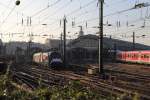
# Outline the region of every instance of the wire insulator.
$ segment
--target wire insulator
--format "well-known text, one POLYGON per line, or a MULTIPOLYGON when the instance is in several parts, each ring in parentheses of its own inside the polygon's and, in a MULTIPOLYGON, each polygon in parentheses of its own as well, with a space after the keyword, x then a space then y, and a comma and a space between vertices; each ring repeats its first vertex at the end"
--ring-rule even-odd
POLYGON ((15 3, 17 6, 20 5, 20 0, 17 0, 15 3))

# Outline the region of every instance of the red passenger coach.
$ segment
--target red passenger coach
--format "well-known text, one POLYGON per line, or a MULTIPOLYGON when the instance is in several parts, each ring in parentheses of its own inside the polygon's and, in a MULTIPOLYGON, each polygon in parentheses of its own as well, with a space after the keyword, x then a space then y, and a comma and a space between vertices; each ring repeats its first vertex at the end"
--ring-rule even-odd
POLYGON ((141 63, 146 64, 150 64, 150 51, 120 51, 122 52, 118 52, 117 55, 117 60, 119 61, 126 62, 141 63))
POLYGON ((130 52, 126 52, 126 61, 129 62, 139 62, 139 52, 137 51, 128 51, 130 52))
POLYGON ((141 62, 150 64, 150 51, 143 51, 141 52, 141 56, 140 60, 141 62))

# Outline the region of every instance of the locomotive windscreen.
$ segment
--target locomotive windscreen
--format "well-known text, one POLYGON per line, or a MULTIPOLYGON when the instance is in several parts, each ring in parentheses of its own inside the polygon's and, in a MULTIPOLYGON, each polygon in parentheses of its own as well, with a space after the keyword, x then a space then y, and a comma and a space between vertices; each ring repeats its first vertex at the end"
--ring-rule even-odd
POLYGON ((62 58, 61 57, 60 53, 56 52, 52 52, 49 56, 50 59, 58 58, 62 58))

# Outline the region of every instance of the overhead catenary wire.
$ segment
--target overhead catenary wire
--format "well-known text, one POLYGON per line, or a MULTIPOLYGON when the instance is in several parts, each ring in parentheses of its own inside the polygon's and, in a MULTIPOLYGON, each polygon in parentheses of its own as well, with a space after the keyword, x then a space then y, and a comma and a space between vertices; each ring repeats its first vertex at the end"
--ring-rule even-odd
MULTIPOLYGON (((0 2, 0 5, 6 8, 6 9, 10 9, 11 11, 12 8, 8 6, 10 5, 6 5, 0 2)), ((15 13, 17 14, 17 13, 21 15, 24 13, 17 11, 14 10, 15 13)))
POLYGON ((3 21, 2 22, 0 26, 0 29, 2 27, 5 22, 6 22, 8 18, 14 10, 16 6, 16 4, 10 11, 3 21))
POLYGON ((54 11, 54 12, 43 19, 40 21, 44 21, 48 19, 48 18, 53 16, 57 14, 58 10, 59 12, 68 6, 73 2, 71 1, 68 2, 59 8, 54 11))
MULTIPOLYGON (((54 4, 55 4, 55 3, 54 2, 54 4)), ((83 7, 84 7, 84 6, 83 5, 83 7)))
MULTIPOLYGON (((121 13, 134 9, 134 6, 133 8, 121 11, 116 12, 108 15, 103 16, 105 17, 110 16, 120 13, 121 13)), ((119 23, 120 23, 120 22, 119 21, 119 23)))
POLYGON ((57 0, 57 1, 50 5, 49 5, 46 7, 37 12, 30 17, 34 17, 38 15, 50 7, 51 7, 59 3, 61 0, 57 0))
POLYGON ((21 9, 21 11, 22 11, 27 8, 30 7, 28 6, 32 4, 34 0, 31 0, 26 6, 21 9))
MULTIPOLYGON (((80 24, 80 23, 84 24, 85 22, 89 22, 86 19, 82 21, 76 22, 76 24, 80 24), (80 23, 79 22, 80 22, 80 23)), ((79 16, 77 15, 78 17, 75 18, 80 18, 80 15, 79 16)), ((81 11, 82 9, 78 11, 81 11)), ((76 12, 72 14, 75 14, 76 12)), ((81 16, 82 16, 82 13, 81 16)), ((68 17, 70 17, 68 16, 68 17)), ((59 21, 57 20, 57 21, 59 21)), ((57 14, 57 13, 56 13, 57 14)), ((118 13, 117 13, 118 14, 118 13)), ((38 15, 39 15, 39 14, 38 15)), ((96 19, 95 19, 96 20, 96 19)), ((68 21, 69 22, 69 21, 68 21)), ((54 24, 53 24, 54 25, 54 24)), ((35 27, 36 27, 36 26, 35 27)), ((87 28, 88 28, 88 27, 87 28)))
MULTIPOLYGON (((73 17, 78 19, 80 16, 81 16, 90 12, 91 11, 87 12, 83 14, 83 13, 78 16, 79 17, 73 17)), ((46 18, 41 21, 44 21, 46 19, 48 18, 46 18)), ((93 11, 96 9, 92 10, 93 11)), ((86 5, 87 5, 87 4, 86 3, 86 5)), ((85 7, 85 6, 84 5, 84 7, 85 7)))
MULTIPOLYGON (((4 4, 5 7, 9 7, 11 3, 13 0, 11 0, 7 3, 9 4, 5 6, 4 4)), ((8 10, 6 9, 1 13, 3 14, 8 10)))
MULTIPOLYGON (((122 33, 120 33, 124 35, 125 34, 125 38, 131 38, 132 35, 128 35, 128 37, 125 33, 136 32, 137 32, 146 28, 149 29, 150 27, 150 26, 146 26, 145 28, 141 28, 139 27, 131 30, 125 31, 122 33)), ((137 37, 140 37, 138 36, 143 37, 144 36, 145 39, 146 37, 149 38, 150 36, 147 35, 150 35, 145 33, 144 35, 138 35, 137 37)), ((119 36, 118 33, 119 35, 119 31, 117 34, 113 34, 113 36, 119 36)), ((122 35, 122 40, 124 38, 122 35)))
POLYGON ((73 11, 66 14, 67 17, 73 14, 74 13, 75 13, 86 7, 90 6, 92 4, 98 0, 93 0, 89 2, 81 7, 78 8, 74 10, 73 11))
MULTIPOLYGON (((90 21, 98 19, 99 18, 93 18, 86 20, 79 22, 79 23, 83 22, 90 21)), ((110 15, 114 15, 118 13, 117 11, 116 13, 110 15)), ((107 15, 105 16, 103 17, 105 17, 109 16, 107 15)), ((54 23, 53 21, 51 25, 54 23)), ((85 4, 84 7, 86 7, 85 4)), ((86 4, 87 5, 90 3, 86 4)), ((82 13, 81 15, 83 15, 82 13)), ((78 18, 77 16, 76 18, 78 18)), ((44 21, 43 19, 42 21, 44 21)), ((96 0, 94 0, 94 1, 95 1, 96 0)), ((73 12, 72 11, 72 13, 73 13, 73 12)), ((85 14, 86 14, 86 13, 85 12, 85 14)), ((78 25, 78 22, 77 23, 78 25)))
MULTIPOLYGON (((32 17, 34 17, 41 13, 45 10, 48 9, 48 8, 53 6, 60 2, 62 0, 57 0, 57 1, 50 5, 49 5, 45 8, 44 8, 41 10, 32 15, 32 17)), ((7 8, 7 6, 1 3, 0 4, 7 8)), ((4 21, 1 23, 4 24, 6 19, 8 18, 6 17, 4 21)), ((9 12, 11 13, 7 16, 9 17, 9 15, 13 12, 9 12)), ((21 15, 23 15, 22 12, 21 15)), ((27 15, 26 17, 28 17, 27 15)), ((15 8, 15 7, 14 6, 14 8, 15 8)), ((14 9, 13 8, 13 10, 14 10, 14 9)), ((18 12, 17 13, 18 15, 18 12)), ((0 25, 0 27, 1 27, 1 26, 0 25)))
MULTIPOLYGON (((106 17, 118 14, 131 10, 135 9, 135 7, 132 8, 120 11, 115 12, 104 16, 105 17, 106 17)), ((119 23, 120 23, 120 22, 119 21, 119 23)))
POLYGON ((110 33, 118 35, 119 33, 123 34, 127 33, 134 32, 145 29, 146 28, 149 28, 150 26, 145 26, 145 28, 138 27, 125 31, 127 30, 125 30, 122 32, 112 32, 110 33))
MULTIPOLYGON (((97 18, 92 18, 80 21, 81 22, 76 22, 76 25, 80 25, 79 24, 91 21, 98 20, 98 16, 97 18)), ((132 22, 137 22, 138 20, 142 21, 140 20, 142 19, 138 19, 132 22)), ((71 27, 71 24, 66 25, 69 27, 67 28, 71 27)), ((58 27, 54 30, 57 30, 61 27, 58 27)), ((87 27, 90 28, 94 28, 92 27, 87 27)), ((76 28, 78 27, 73 27, 76 28)), ((130 23, 130 22, 129 21, 129 23, 130 23)), ((48 32, 48 31, 47 30, 47 32, 48 32)))
POLYGON ((86 21, 88 21, 87 19, 86 21))
MULTIPOLYGON (((56 22, 54 21, 50 24, 48 25, 52 25, 56 22)), ((87 21, 93 20, 93 18, 88 20, 87 21)), ((57 21, 60 19, 56 20, 57 21)), ((81 15, 82 15, 82 14, 81 13, 81 15)))
MULTIPOLYGON (((81 0, 80 3, 80 7, 71 12, 65 15, 68 17, 73 14, 78 12, 84 8, 88 7, 89 6, 94 3, 96 3, 94 2, 98 0, 94 0, 92 1, 91 1, 88 3, 82 6, 81 5, 81 0)), ((58 11, 59 11, 66 7, 67 6, 69 5, 67 4, 57 10, 52 14, 42 20, 43 21, 47 19, 51 16, 54 16, 57 12, 58 11)), ((72 2, 72 1, 71 0, 71 2, 72 2)))

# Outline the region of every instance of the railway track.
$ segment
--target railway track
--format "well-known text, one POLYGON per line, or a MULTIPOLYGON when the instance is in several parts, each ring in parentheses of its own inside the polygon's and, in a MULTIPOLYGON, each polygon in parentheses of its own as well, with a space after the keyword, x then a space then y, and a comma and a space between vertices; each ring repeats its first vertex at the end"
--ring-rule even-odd
MULTIPOLYGON (((123 87, 130 87, 130 89, 132 89, 136 91, 142 90, 145 91, 147 91, 147 93, 150 93, 150 75, 142 75, 134 73, 129 72, 125 72, 121 70, 115 69, 111 69, 105 68, 105 74, 112 77, 116 77, 114 78, 118 81, 115 81, 119 83, 117 84, 121 84, 125 86, 123 87)), ((144 93, 146 92, 142 92, 144 93)))
MULTIPOLYGON (((63 79, 62 81, 64 81, 64 79, 66 79, 66 76, 68 80, 77 80, 78 79, 78 80, 81 80, 81 82, 86 83, 87 86, 87 83, 90 84, 87 82, 87 80, 84 80, 82 79, 83 80, 79 79, 79 76, 76 75, 71 75, 69 78, 68 75, 67 76, 65 72, 61 72, 62 73, 58 72, 56 73, 55 71, 49 70, 49 72, 47 74, 50 77, 54 77, 55 79, 56 80, 56 78, 60 78, 63 79), (64 78, 63 78, 64 77, 64 78)), ((96 87, 102 90, 102 93, 104 93, 105 92, 105 95, 106 95, 106 91, 107 93, 110 93, 110 91, 109 90, 105 88, 105 86, 98 87, 97 85, 94 85, 94 87, 96 87)), ((41 69, 37 69, 36 67, 35 69, 33 68, 32 69, 34 69, 33 71, 30 70, 31 72, 34 73, 34 76, 36 74, 37 76, 40 76, 39 73, 36 73, 36 72, 39 72, 39 70, 41 70, 41 69), (36 70, 35 69, 36 69, 36 70)), ((42 69, 41 74, 44 74, 45 73, 45 70, 43 71, 42 69)), ((57 83, 59 83, 58 81, 57 83)), ((53 79, 50 79, 53 80, 53 79)), ((113 94, 115 94, 113 93, 113 94)), ((28 72, 29 72, 29 71, 28 72)), ((31 75, 30 75, 31 76, 31 75)), ((35 77, 36 78, 36 77, 35 77)), ((44 77, 43 77, 44 78, 44 77)), ((81 78, 81 77, 80 77, 81 78)), ((59 79, 60 80, 60 79, 59 79)), ((56 82, 56 81, 55 82, 56 82)), ((69 82, 69 81, 68 81, 69 82)), ((117 94, 117 93, 116 93, 117 94)))
POLYGON ((41 85, 44 86, 50 86, 57 85, 61 85, 62 83, 62 85, 66 84, 58 81, 62 79, 62 77, 60 76, 54 74, 56 73, 52 73, 48 75, 47 76, 47 72, 42 72, 42 70, 38 70, 38 71, 34 68, 32 67, 34 66, 26 65, 22 66, 24 67, 19 67, 16 69, 14 70, 13 68, 13 76, 16 78, 18 78, 22 80, 23 78, 23 82, 25 80, 29 82, 30 83, 32 83, 31 86, 29 84, 29 88, 30 87, 35 87, 31 89, 33 89, 37 88, 39 85, 39 81, 41 85))
MULTIPOLYGON (((140 83, 145 84, 145 83, 149 84, 150 82, 150 75, 139 74, 135 72, 135 73, 128 71, 129 72, 121 70, 119 70, 121 69, 117 67, 117 68, 113 66, 110 67, 110 64, 109 67, 105 67, 104 69, 106 74, 116 77, 118 77, 116 78, 122 80, 126 81, 140 83)), ((85 65, 88 66, 94 66, 95 68, 95 65, 85 65)))
POLYGON ((132 74, 139 76, 144 76, 145 77, 150 76, 150 67, 145 65, 141 65, 131 64, 117 63, 109 63, 105 65, 105 68, 115 71, 116 70, 117 71, 121 71, 119 72, 131 74, 134 75, 132 74))
POLYGON ((112 94, 113 95, 119 95, 123 93, 134 94, 136 92, 140 93, 141 97, 142 98, 144 99, 149 98, 146 100, 150 99, 150 97, 148 93, 150 93, 150 89, 147 89, 143 88, 140 84, 139 86, 129 83, 127 85, 127 81, 125 84, 124 81, 118 80, 120 81, 113 82, 101 80, 98 76, 91 76, 81 75, 71 71, 55 71, 48 68, 39 66, 31 65, 24 65, 16 67, 16 71, 15 69, 14 72, 18 72, 17 76, 20 75, 18 76, 29 77, 26 79, 27 78, 23 78, 23 79, 28 81, 29 83, 34 83, 34 84, 31 85, 35 86, 35 83, 33 82, 31 81, 35 79, 37 84, 40 77, 41 78, 43 85, 48 86, 57 85, 61 85, 68 84, 66 83, 70 81, 68 80, 81 80, 79 81, 87 86, 91 86, 92 88, 96 88, 98 90, 104 95, 112 94), (28 80, 29 78, 30 80, 28 80))
POLYGON ((105 69, 105 72, 117 77, 118 78, 122 79, 123 80, 127 80, 131 82, 139 82, 146 83, 150 83, 150 76, 145 75, 147 76, 143 75, 141 75, 133 73, 123 72, 124 71, 115 70, 105 69))

